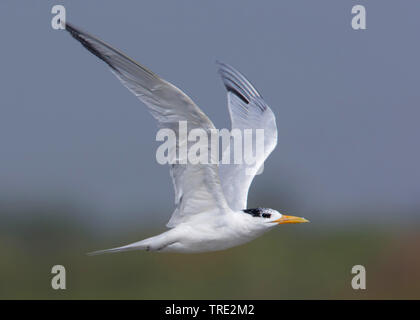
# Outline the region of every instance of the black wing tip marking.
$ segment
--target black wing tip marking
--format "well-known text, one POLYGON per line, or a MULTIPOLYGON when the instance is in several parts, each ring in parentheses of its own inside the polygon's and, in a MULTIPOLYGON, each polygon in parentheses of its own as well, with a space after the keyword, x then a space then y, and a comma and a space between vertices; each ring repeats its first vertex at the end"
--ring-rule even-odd
POLYGON ((65 30, 70 33, 72 37, 74 37, 76 40, 81 41, 81 39, 84 39, 80 36, 84 34, 83 32, 71 24, 67 22, 65 24, 65 30))
POLYGON ((248 104, 254 98, 262 98, 262 96, 247 79, 244 75, 231 66, 225 63, 215 60, 218 67, 218 72, 221 77, 224 84, 228 92, 231 92, 241 99, 244 103, 248 104))
POLYGON ((234 94, 239 98, 246 104, 249 104, 250 101, 235 88, 234 87, 229 85, 228 83, 224 82, 226 88, 228 92, 232 92, 234 94))
POLYGON ((227 91, 232 93, 248 105, 251 101, 263 112, 267 110, 267 106, 263 100, 261 95, 247 79, 247 78, 238 71, 229 65, 222 62, 216 60, 216 64, 218 65, 218 72, 221 77, 227 91))
POLYGON ((86 40, 86 38, 90 38, 94 39, 93 37, 87 34, 75 27, 71 24, 67 22, 66 21, 65 27, 72 37, 78 41, 90 52, 102 60, 111 68, 116 71, 118 71, 111 63, 108 58, 97 49, 90 41, 86 40))

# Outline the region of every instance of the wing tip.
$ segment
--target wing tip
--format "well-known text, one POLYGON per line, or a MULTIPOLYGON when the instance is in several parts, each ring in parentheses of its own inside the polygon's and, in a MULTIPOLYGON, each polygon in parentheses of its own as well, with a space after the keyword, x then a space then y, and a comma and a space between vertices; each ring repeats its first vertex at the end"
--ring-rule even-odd
POLYGON ((95 42, 103 45, 104 46, 108 46, 102 41, 96 38, 89 34, 84 32, 73 25, 65 21, 65 28, 75 40, 76 40, 84 47, 89 51, 107 64, 113 70, 118 73, 118 71, 109 59, 104 55, 102 51, 97 48, 94 44, 95 42))
POLYGON ((74 25, 66 21, 61 23, 63 24, 63 25, 66 31, 73 35, 74 34, 80 34, 81 32, 81 31, 77 29, 74 25))
POLYGON ((216 64, 218 67, 218 72, 221 77, 224 84, 227 90, 233 93, 239 97, 242 101, 248 104, 252 99, 257 97, 262 98, 261 94, 260 94, 245 76, 229 64, 219 61, 221 60, 216 59, 216 64))
POLYGON ((228 65, 220 60, 218 59, 216 59, 215 62, 216 66, 218 66, 218 70, 220 71, 220 68, 225 67, 229 66, 228 65))

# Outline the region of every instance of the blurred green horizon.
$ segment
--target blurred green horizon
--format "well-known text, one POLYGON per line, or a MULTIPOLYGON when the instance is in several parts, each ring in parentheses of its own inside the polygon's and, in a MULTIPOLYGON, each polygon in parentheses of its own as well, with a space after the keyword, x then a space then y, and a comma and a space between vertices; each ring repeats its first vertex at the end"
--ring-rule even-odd
POLYGON ((380 299, 420 299, 420 258, 417 253, 420 237, 417 231, 418 225, 400 225, 390 226, 354 224, 343 226, 320 225, 315 221, 309 224, 281 226, 258 239, 242 246, 219 252, 196 254, 153 253, 140 251, 98 256, 86 256, 87 252, 116 246, 136 241, 163 231, 164 227, 160 228, 138 227, 140 219, 135 223, 101 229, 87 223, 76 209, 57 206, 23 214, 17 211, 9 212, 4 208, 0 210, 0 248, 1 252, 0 275, 0 299, 380 299), (358 264, 365 266, 367 275, 367 290, 352 290, 351 285, 351 267, 358 264), (51 267, 58 264, 64 265, 67 275, 67 290, 53 290, 50 285, 52 277, 51 267))

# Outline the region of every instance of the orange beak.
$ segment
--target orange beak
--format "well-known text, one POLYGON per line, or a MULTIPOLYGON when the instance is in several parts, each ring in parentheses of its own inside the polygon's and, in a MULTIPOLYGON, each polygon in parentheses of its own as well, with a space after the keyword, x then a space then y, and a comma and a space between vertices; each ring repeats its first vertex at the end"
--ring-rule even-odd
POLYGON ((287 224, 304 223, 309 222, 307 219, 300 217, 291 216, 283 215, 281 218, 273 221, 271 221, 280 224, 287 224))

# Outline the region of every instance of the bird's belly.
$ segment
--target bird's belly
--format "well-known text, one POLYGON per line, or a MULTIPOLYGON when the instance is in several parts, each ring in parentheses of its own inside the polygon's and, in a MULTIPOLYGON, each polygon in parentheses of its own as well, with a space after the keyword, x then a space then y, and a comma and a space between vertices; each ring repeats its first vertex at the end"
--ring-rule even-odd
POLYGON ((162 249, 162 251, 171 252, 196 253, 223 250, 249 242, 259 236, 259 234, 239 234, 230 230, 218 230, 211 232, 196 232, 192 231, 184 236, 176 242, 162 249))

